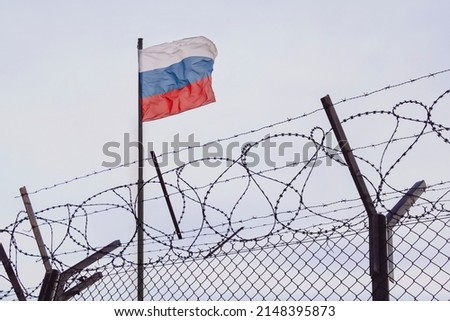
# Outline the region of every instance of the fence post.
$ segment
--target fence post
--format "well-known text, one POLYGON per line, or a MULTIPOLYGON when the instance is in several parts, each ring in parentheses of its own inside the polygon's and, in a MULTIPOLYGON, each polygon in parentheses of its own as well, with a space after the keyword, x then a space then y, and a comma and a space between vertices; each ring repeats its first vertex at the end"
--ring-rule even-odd
POLYGON ((176 232, 179 239, 182 239, 182 235, 175 215, 170 199, 169 195, 167 191, 163 177, 158 163, 156 155, 153 150, 151 152, 150 150, 152 160, 155 167, 162 191, 165 198, 168 209, 176 232))
POLYGON ((388 213, 386 217, 387 233, 388 259, 388 273, 390 281, 394 281, 394 270, 393 257, 394 253, 393 236, 394 236, 393 229, 397 224, 400 221, 410 208, 427 188, 426 182, 423 180, 416 182, 388 213))
POLYGON ((31 225, 38 247, 41 256, 46 272, 50 273, 52 272, 52 268, 49 257, 47 253, 45 245, 41 234, 39 228, 32 205, 30 200, 25 186, 19 189, 21 194, 22 199, 31 225))
MULTIPOLYGON (((387 274, 386 233, 386 222, 385 217, 381 218, 377 212, 374 205, 365 183, 364 177, 360 171, 357 163, 331 99, 328 95, 320 99, 337 140, 358 192, 365 209, 368 215, 369 229, 369 256, 370 274, 372 278, 372 296, 373 300, 384 300, 389 298, 388 283, 386 288, 383 274, 387 274), (384 221, 384 227, 380 227, 379 223, 383 224, 384 221)), ((386 282, 388 281, 386 275, 386 282)))
POLYGON ((55 294, 57 284, 58 280, 60 274, 58 270, 54 269, 53 268, 50 272, 46 272, 42 283, 41 290, 39 294, 38 301, 53 301, 55 294))
POLYGON ((372 278, 372 297, 373 301, 389 301, 389 289, 388 266, 387 244, 386 231, 386 217, 381 214, 377 214, 376 218, 378 222, 378 251, 376 254, 380 263, 380 268, 378 273, 373 273, 372 278))
POLYGON ((16 275, 11 265, 11 263, 5 251, 1 242, 0 243, 0 263, 1 261, 7 274, 8 278, 11 283, 19 301, 26 301, 26 298, 21 287, 16 275))
POLYGON ((69 290, 65 291, 64 290, 67 281, 76 274, 81 272, 81 271, 102 258, 121 245, 120 240, 116 240, 84 259, 67 270, 61 273, 60 273, 57 286, 55 290, 54 301, 62 301, 69 300, 73 296, 79 293, 102 278, 102 274, 99 272, 95 273, 69 290))

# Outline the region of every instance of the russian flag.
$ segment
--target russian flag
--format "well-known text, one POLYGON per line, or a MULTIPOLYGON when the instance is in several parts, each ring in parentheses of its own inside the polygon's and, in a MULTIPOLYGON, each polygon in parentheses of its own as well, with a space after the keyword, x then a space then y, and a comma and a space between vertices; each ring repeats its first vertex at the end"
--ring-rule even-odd
POLYGON ((139 69, 140 95, 142 110, 142 121, 150 121, 177 114, 215 101, 215 96, 212 87, 211 76, 213 69, 214 60, 217 55, 217 50, 213 42, 205 37, 200 36, 158 45, 139 50, 139 69))

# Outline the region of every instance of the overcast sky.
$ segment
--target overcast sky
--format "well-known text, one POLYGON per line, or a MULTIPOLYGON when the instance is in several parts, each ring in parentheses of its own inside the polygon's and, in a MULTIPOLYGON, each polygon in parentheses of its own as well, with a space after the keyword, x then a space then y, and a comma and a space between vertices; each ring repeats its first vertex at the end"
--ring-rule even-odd
MULTIPOLYGON (((142 1, 47 1, 0 1, 0 84, 1 92, 0 159, 1 171, 0 196, 1 204, 0 227, 10 223, 23 205, 15 197, 19 187, 26 185, 30 191, 101 169, 106 158, 101 147, 108 141, 122 142, 125 132, 136 140, 137 122, 137 37, 143 37, 145 47, 201 34, 212 40, 219 49, 212 76, 217 103, 172 117, 144 124, 144 141, 154 141, 157 153, 161 152, 161 144, 172 140, 176 133, 185 138, 192 133, 202 143, 299 115, 321 107, 320 98, 327 94, 338 100, 450 67, 448 41, 450 2, 446 1, 284 1, 142 1)), ((428 103, 438 96, 449 82, 449 75, 418 86, 413 85, 397 97, 425 99, 428 103)), ((36 208, 70 201, 73 195, 41 193, 31 197, 36 208)), ((136 171, 131 169, 117 176, 104 176, 98 188, 136 181, 136 171)), ((375 98, 366 109, 386 107, 382 98, 375 98)), ((357 145, 364 143, 356 126, 352 137, 357 145)), ((416 180, 413 176, 405 185, 416 180)), ((306 133, 315 125, 309 124, 306 133)))

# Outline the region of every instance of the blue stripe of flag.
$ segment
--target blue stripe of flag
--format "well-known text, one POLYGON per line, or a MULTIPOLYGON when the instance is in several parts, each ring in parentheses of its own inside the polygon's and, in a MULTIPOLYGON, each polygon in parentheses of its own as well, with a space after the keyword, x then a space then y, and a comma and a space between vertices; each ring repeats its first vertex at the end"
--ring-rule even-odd
POLYGON ((158 94, 164 93, 181 88, 198 81, 212 74, 214 60, 210 58, 204 57, 192 56, 184 59, 179 62, 167 67, 148 71, 140 72, 139 75, 142 86, 141 98, 149 97, 158 94))

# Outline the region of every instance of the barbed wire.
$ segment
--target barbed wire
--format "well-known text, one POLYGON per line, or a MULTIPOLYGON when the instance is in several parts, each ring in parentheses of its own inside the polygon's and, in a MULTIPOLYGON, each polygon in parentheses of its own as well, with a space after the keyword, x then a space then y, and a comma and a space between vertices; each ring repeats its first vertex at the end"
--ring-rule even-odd
POLYGON ((438 75, 444 74, 450 72, 450 68, 448 69, 444 69, 440 71, 431 73, 407 80, 393 85, 388 85, 378 89, 363 93, 358 95, 352 96, 348 98, 344 98, 334 104, 335 105, 341 104, 343 103, 362 98, 365 98, 378 93, 383 92, 410 84, 414 83, 421 80, 428 79, 432 78, 438 75))
MULTIPOLYGON (((204 277, 213 276, 221 280, 220 270, 228 276, 230 284, 241 281, 241 274, 257 279, 250 289, 267 291, 265 298, 280 298, 274 288, 255 288, 264 272, 256 266, 252 275, 249 269, 258 264, 271 272, 267 279, 283 283, 294 280, 301 289, 285 294, 282 298, 367 298, 366 273, 368 219, 363 207, 354 191, 344 198, 338 193, 333 197, 322 200, 312 196, 311 189, 319 180, 331 185, 329 173, 338 177, 348 174, 340 152, 327 140, 332 131, 314 124, 308 133, 284 131, 262 135, 261 131, 298 119, 306 119, 318 110, 301 116, 215 141, 222 142, 244 135, 259 134, 259 138, 245 145, 235 155, 196 157, 182 164, 166 168, 163 175, 177 214, 177 221, 183 236, 180 241, 161 213, 144 222, 146 266, 150 298, 200 298, 182 289, 197 283, 189 278, 199 272, 204 277), (271 141, 289 142, 298 147, 308 145, 307 158, 287 161, 287 155, 277 155, 275 166, 254 160, 262 153, 261 146, 271 141), (279 276, 276 269, 299 268, 298 263, 313 268, 301 278, 323 280, 320 275, 331 271, 330 280, 339 279, 342 285, 328 289, 326 285, 314 285, 308 291, 299 285, 298 276, 279 276), (186 276, 177 274, 176 280, 183 280, 183 286, 172 280, 171 286, 166 284, 174 266, 190 271, 186 276), (330 295, 317 294, 327 288, 330 295), (211 267, 214 262, 219 271, 211 267), (234 276, 232 270, 241 273, 234 276)), ((59 204, 35 211, 40 227, 47 232, 47 249, 53 266, 61 271, 68 269, 77 258, 83 258, 99 250, 107 235, 98 236, 98 228, 108 231, 107 237, 119 237, 123 245, 83 271, 83 279, 99 271, 108 272, 95 288, 79 295, 85 299, 132 299, 136 251, 136 182, 101 189, 80 202, 59 204)), ((446 90, 430 104, 414 100, 404 100, 387 109, 372 110, 351 115, 342 120, 343 124, 353 124, 380 116, 387 117, 393 125, 387 139, 382 137, 352 149, 364 170, 366 180, 376 207, 381 213, 388 213, 393 203, 408 192, 408 184, 392 177, 426 138, 436 146, 448 147, 450 128, 434 116, 435 109, 450 95, 450 90, 446 90), (415 106, 424 111, 421 118, 399 112, 405 106, 415 106), (378 157, 363 156, 366 150, 377 150, 378 157), (408 133, 403 130, 405 124, 409 124, 408 133)), ((435 261, 436 254, 429 254, 427 248, 448 257, 449 242, 440 234, 450 232, 450 179, 428 184, 426 193, 418 200, 396 228, 401 239, 399 250, 404 260, 423 259, 438 267, 439 284, 449 284, 448 260, 435 261), (418 253, 413 251, 418 234, 429 243, 418 253)), ((10 241, 7 250, 15 272, 20 276, 24 261, 38 262, 41 256, 30 243, 34 240, 25 211, 20 211, 13 222, 0 230, 10 241)), ((145 199, 145 206, 157 213, 165 211, 158 179, 155 175, 144 183, 146 189, 152 190, 154 196, 145 199)), ((36 298, 42 284, 40 280, 31 286, 18 277, 28 299, 36 298)), ((209 286, 197 285, 208 299, 214 299, 220 291, 212 282, 209 286)), ((409 289, 407 272, 401 260, 397 264, 404 272, 395 285, 409 289)), ((450 298, 449 291, 441 286, 431 298, 450 298)), ((9 285, 0 290, 0 299, 9 299, 14 295, 9 285)), ((423 76, 388 88, 393 88, 427 78, 423 76)), ((67 288, 80 282, 77 275, 68 281, 67 288)), ((186 153, 198 147, 194 145, 177 153, 186 153)), ((419 294, 431 293, 423 286, 419 294)), ((423 270, 414 270, 419 276, 424 277, 423 270)), ((369 92, 365 97, 387 89, 369 92)), ((1 274, 0 282, 6 283, 5 276, 1 274)), ((223 293, 238 298, 224 289, 223 293)))
MULTIPOLYGON (((196 147, 203 148, 210 145, 223 142, 243 136, 256 133, 267 129, 271 129, 309 116, 321 111, 323 108, 317 108, 309 112, 266 125, 251 130, 245 131, 226 137, 217 139, 198 146, 191 146, 179 149, 178 151, 170 151, 158 154, 158 158, 167 155, 184 152, 185 151, 196 147)), ((384 86, 384 87, 347 98, 344 98, 333 104, 337 105, 345 103, 350 101, 368 97, 378 93, 387 91, 420 81, 421 80, 430 79, 450 72, 450 68, 448 68, 404 81, 391 85, 384 86)), ((27 193, 31 195, 46 191, 81 180, 119 169, 129 167, 133 165, 137 165, 138 160, 124 163, 116 167, 106 168, 101 169, 82 175, 71 178, 52 185, 39 188, 33 191, 27 193)), ((146 157, 143 161, 150 161, 152 157, 146 157)), ((18 199, 20 196, 16 196, 18 199)))

